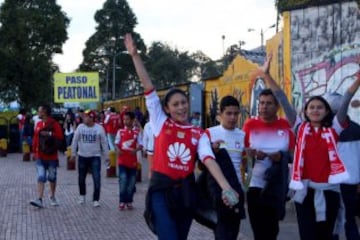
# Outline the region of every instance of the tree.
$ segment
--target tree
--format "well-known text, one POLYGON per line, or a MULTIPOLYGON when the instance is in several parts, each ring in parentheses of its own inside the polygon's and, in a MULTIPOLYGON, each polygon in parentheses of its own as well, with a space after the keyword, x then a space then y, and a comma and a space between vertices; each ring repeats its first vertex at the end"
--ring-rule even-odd
POLYGON ((197 77, 196 78, 200 79, 204 79, 212 77, 218 76, 221 74, 222 70, 222 65, 219 65, 214 61, 202 52, 201 51, 197 51, 191 55, 191 58, 197 63, 197 67, 194 70, 193 75, 197 77))
POLYGON ((185 83, 189 81, 192 77, 197 66, 196 61, 190 57, 188 52, 181 52, 177 49, 173 49, 168 45, 164 43, 158 42, 153 42, 149 49, 146 64, 148 70, 151 78, 153 79, 154 83, 157 88, 167 88, 167 87, 185 83))
POLYGON ((37 105, 41 102, 51 102, 53 85, 52 77, 54 66, 52 59, 53 53, 62 53, 62 44, 67 40, 67 28, 69 21, 65 13, 61 11, 61 7, 57 5, 55 0, 6 0, 0 9, 0 98, 5 102, 16 100, 25 108, 33 107, 37 105))
POLYGON ((97 11, 95 14, 95 20, 97 23, 96 32, 87 40, 85 49, 83 52, 84 59, 79 68, 82 71, 99 71, 101 81, 100 81, 102 92, 108 94, 109 89, 106 89, 106 80, 111 88, 113 81, 109 81, 113 76, 113 71, 115 71, 115 84, 117 93, 120 97, 139 93, 140 89, 139 81, 134 81, 136 74, 130 57, 124 53, 126 49, 123 43, 123 37, 126 33, 131 32, 142 55, 146 54, 146 48, 144 43, 139 34, 133 31, 137 23, 136 17, 126 0, 107 0, 104 4, 102 9, 97 11), (113 67, 115 64, 115 70, 113 67))

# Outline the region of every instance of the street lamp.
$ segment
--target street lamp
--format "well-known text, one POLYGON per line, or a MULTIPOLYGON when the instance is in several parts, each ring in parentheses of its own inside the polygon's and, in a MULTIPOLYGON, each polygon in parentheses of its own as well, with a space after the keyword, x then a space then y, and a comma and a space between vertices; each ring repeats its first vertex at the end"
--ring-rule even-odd
MULTIPOLYGON (((275 27, 277 25, 275 24, 274 24, 264 29, 262 27, 260 31, 261 41, 261 48, 263 51, 264 47, 264 34, 270 29, 275 27)), ((249 27, 248 32, 252 32, 256 30, 252 28, 250 28, 249 27)))
POLYGON ((222 44, 223 56, 225 56, 225 35, 222 35, 222 44))
POLYGON ((112 62, 113 60, 113 69, 112 76, 113 74, 112 79, 113 77, 112 82, 112 99, 115 99, 115 86, 116 82, 115 84, 116 74, 116 69, 121 69, 121 67, 120 66, 116 66, 116 57, 122 54, 126 53, 126 51, 121 51, 121 52, 114 54, 113 57, 112 62))

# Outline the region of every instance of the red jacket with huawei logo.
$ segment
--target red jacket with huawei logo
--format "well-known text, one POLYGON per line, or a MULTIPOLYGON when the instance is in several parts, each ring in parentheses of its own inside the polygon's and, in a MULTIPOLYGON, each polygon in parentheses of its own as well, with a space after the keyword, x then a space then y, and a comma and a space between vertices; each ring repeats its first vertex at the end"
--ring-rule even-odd
POLYGON ((150 125, 155 137, 153 161, 152 170, 163 174, 173 179, 178 179, 185 178, 194 171, 195 162, 197 154, 201 161, 205 161, 210 158, 214 159, 209 140, 206 134, 203 133, 203 130, 190 124, 186 125, 176 122, 169 118, 163 111, 161 105, 160 100, 155 91, 152 91, 146 94, 146 103, 150 116, 150 125))

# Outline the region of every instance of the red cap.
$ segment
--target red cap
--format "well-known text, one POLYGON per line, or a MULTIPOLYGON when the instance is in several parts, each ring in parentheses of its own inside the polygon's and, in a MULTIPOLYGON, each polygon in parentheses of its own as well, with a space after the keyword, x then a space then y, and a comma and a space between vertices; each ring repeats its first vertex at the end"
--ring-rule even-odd
POLYGON ((92 110, 89 110, 84 113, 91 118, 93 118, 93 120, 96 116, 96 112, 92 110))

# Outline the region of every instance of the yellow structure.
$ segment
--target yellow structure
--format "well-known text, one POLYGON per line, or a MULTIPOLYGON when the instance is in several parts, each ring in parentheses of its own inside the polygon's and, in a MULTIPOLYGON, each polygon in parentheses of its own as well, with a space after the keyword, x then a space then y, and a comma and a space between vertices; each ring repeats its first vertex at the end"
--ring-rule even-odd
POLYGON ((2 157, 6 157, 7 155, 7 150, 8 146, 7 139, 3 138, 1 139, 0 140, 0 156, 2 157))
POLYGON ((31 154, 30 149, 30 145, 26 142, 28 141, 24 141, 23 140, 22 145, 23 161, 30 161, 31 154))
POLYGON ((67 160, 67 170, 74 170, 76 169, 75 165, 76 165, 74 160, 73 162, 71 158, 72 152, 72 150, 70 146, 68 147, 67 148, 66 154, 67 160))
POLYGON ((206 126, 214 125, 214 115, 218 112, 220 99, 227 95, 231 95, 238 99, 241 104, 242 108, 242 115, 239 123, 241 126, 245 118, 247 118, 250 106, 252 86, 255 82, 257 76, 259 75, 257 70, 259 66, 255 63, 247 59, 241 55, 237 55, 233 61, 228 67, 226 71, 220 77, 212 79, 207 79, 205 82, 205 107, 207 116, 206 119, 206 126))
POLYGON ((109 166, 107 167, 106 174, 107 177, 116 177, 116 152, 114 151, 109 151, 109 166))
POLYGON ((99 74, 96 72, 77 72, 73 73, 54 73, 54 102, 58 103, 71 102, 97 102, 100 100, 99 81, 99 74))

